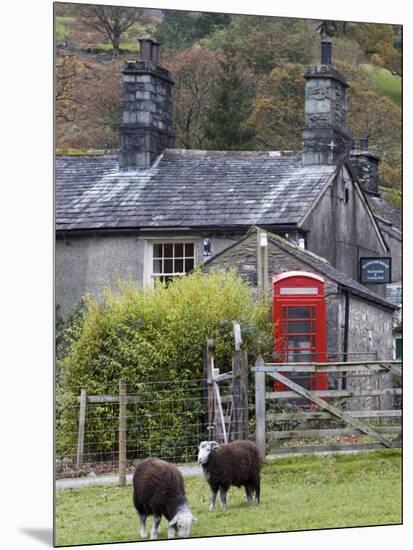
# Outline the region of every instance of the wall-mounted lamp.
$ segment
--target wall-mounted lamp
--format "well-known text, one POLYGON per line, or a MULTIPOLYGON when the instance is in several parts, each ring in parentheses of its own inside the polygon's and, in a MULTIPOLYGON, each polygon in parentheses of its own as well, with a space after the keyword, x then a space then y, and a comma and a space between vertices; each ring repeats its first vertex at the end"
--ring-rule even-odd
POLYGON ((206 238, 204 240, 204 257, 207 258, 210 256, 211 256, 211 243, 210 239, 206 238))
POLYGON ((267 234, 265 233, 260 233, 260 247, 267 247, 268 243, 267 234))

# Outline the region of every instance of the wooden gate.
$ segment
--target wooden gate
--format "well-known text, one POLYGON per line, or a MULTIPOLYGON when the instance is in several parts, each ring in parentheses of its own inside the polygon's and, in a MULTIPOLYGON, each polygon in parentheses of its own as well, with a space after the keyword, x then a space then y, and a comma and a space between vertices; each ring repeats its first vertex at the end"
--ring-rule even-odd
POLYGON ((285 364, 265 363, 260 355, 252 369, 255 374, 256 441, 261 455, 264 459, 268 449, 275 454, 331 451, 344 450, 362 450, 379 448, 401 447, 401 425, 394 425, 394 419, 401 418, 401 404, 394 401, 402 394, 400 383, 403 364, 399 361, 380 361, 333 363, 314 363, 310 364, 296 363, 285 364), (285 374, 299 372, 345 373, 347 383, 345 389, 334 389, 310 391, 289 379, 285 374), (394 405, 390 408, 386 408, 351 410, 351 403, 362 398, 391 398, 394 405), (281 443, 294 439, 304 440, 308 439, 327 440, 333 438, 343 439, 363 435, 369 441, 355 442, 348 444, 326 442, 322 444, 293 446, 281 443), (293 410, 280 406, 277 412, 266 414, 266 403, 275 400, 281 404, 298 398, 306 400, 307 406, 293 410), (287 389, 286 391, 266 391, 266 377, 282 383, 287 389), (307 425, 314 421, 326 423, 333 421, 344 426, 313 428, 307 425), (391 374, 392 383, 380 384, 379 378, 391 374), (268 430, 267 425, 271 422, 285 429, 268 430), (351 383, 351 376, 358 376, 360 383, 357 387, 351 383), (382 425, 385 418, 391 419, 387 426, 382 425), (385 437, 391 434, 397 434, 397 438, 385 437), (377 383, 370 384, 371 379, 377 383))
POLYGON ((248 435, 248 394, 247 371, 247 356, 246 351, 241 349, 240 329, 238 324, 234 324, 235 349, 232 358, 232 371, 221 373, 215 366, 214 349, 213 340, 208 340, 206 355, 205 371, 207 384, 206 391, 206 406, 207 410, 206 421, 209 440, 227 443, 231 440, 238 439, 246 439, 248 435), (220 384, 227 381, 232 382, 224 388, 220 384))

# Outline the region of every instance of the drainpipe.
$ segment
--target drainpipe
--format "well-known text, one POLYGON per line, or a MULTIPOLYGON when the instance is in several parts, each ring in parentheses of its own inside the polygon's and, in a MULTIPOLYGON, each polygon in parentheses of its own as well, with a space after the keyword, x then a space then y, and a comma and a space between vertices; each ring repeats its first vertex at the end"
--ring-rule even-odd
MULTIPOLYGON (((344 326, 343 349, 343 362, 348 362, 348 348, 349 326, 349 311, 350 307, 349 291, 345 289, 344 293, 345 297, 345 313, 344 326)), ((347 372, 343 370, 342 377, 342 389, 346 389, 346 376, 347 372)))

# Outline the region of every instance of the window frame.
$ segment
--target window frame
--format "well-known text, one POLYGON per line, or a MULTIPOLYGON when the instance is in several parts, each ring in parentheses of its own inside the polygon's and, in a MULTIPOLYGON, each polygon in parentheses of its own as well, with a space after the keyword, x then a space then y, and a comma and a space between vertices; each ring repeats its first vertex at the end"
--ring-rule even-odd
MULTIPOLYGON (((166 238, 161 238, 145 239, 144 266, 144 285, 154 287, 154 283, 156 278, 164 276, 174 277, 183 276, 192 270, 185 271, 185 260, 188 258, 193 260, 193 269, 197 264, 197 254, 196 239, 193 237, 164 237, 166 238), (184 271, 180 272, 174 271, 166 273, 167 272, 154 272, 154 259, 157 259, 154 254, 155 245, 165 245, 167 244, 172 244, 173 246, 171 258, 168 256, 166 259, 172 259, 172 268, 174 269, 175 259, 182 259, 184 271), (186 251, 184 247, 183 251, 183 256, 175 257, 175 244, 193 244, 193 256, 186 256, 186 251)), ((158 258, 162 260, 162 270, 164 267, 165 255, 158 258)))

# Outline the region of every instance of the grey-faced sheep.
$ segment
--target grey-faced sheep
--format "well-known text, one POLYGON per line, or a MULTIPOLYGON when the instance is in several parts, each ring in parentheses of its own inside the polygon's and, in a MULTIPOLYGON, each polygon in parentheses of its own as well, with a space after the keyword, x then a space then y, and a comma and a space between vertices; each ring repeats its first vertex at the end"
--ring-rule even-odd
POLYGON ((220 491, 221 505, 222 509, 226 509, 226 495, 228 490, 231 485, 238 487, 244 486, 248 503, 252 502, 253 493, 255 493, 255 500, 258 505, 260 497, 260 466, 261 462, 256 445, 249 441, 243 440, 237 440, 227 444, 219 445, 214 441, 202 441, 199 446, 198 461, 202 466, 204 476, 211 488, 211 499, 210 510, 214 509, 218 490, 220 491))
POLYGON ((137 464, 133 477, 133 499, 134 505, 140 517, 140 534, 142 538, 147 538, 146 521, 149 514, 154 516, 151 539, 157 538, 159 525, 163 515, 168 520, 168 538, 174 538, 175 532, 180 537, 189 537, 191 525, 196 518, 191 513, 185 493, 183 477, 176 466, 157 458, 148 458, 137 464))

